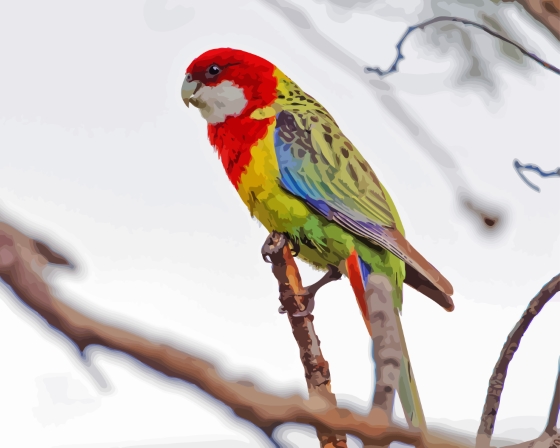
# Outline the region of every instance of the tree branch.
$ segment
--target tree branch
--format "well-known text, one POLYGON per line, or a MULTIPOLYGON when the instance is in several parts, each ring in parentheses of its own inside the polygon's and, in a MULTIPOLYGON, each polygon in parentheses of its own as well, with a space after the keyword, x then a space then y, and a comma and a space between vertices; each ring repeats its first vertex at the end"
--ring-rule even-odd
POLYGON ((402 357, 400 335, 394 317, 394 308, 392 294, 392 288, 388 280, 384 275, 370 274, 365 294, 368 312, 368 324, 373 342, 373 355, 375 370, 376 383, 374 388, 373 407, 380 409, 385 413, 388 419, 392 417, 395 393, 398 389, 401 370, 401 361, 402 357))
MULTIPOLYGON (((307 323, 306 329, 299 330, 295 317, 291 319, 296 339, 302 347, 302 334, 309 338, 302 352, 313 350, 312 357, 302 356, 310 388, 310 401, 298 396, 284 398, 259 391, 253 384, 244 381, 236 382, 224 380, 213 364, 167 344, 152 341, 128 331, 99 322, 84 315, 56 298, 43 277, 44 270, 49 261, 37 248, 34 240, 6 223, 0 221, 0 278, 10 286, 17 297, 55 328, 64 334, 83 351, 87 346, 96 344, 125 353, 167 376, 191 383, 231 408, 236 415, 252 423, 269 435, 279 425, 290 422, 312 425, 321 434, 349 434, 360 438, 365 445, 387 445, 395 441, 412 445, 439 448, 467 448, 465 444, 448 437, 401 427, 388 421, 382 412, 372 416, 362 416, 334 406, 334 398, 328 387, 329 382, 328 365, 320 353, 318 340, 314 332, 309 330, 312 319, 309 315, 296 318, 307 323), (323 392, 315 394, 315 389, 323 392)), ((527 310, 508 338, 491 379, 485 412, 494 403, 493 412, 483 414, 483 421, 491 424, 480 428, 489 428, 487 443, 479 446, 488 446, 508 364, 530 322, 546 303, 560 288, 560 274, 549 282, 531 302, 527 310)), ((546 432, 537 441, 545 443, 560 443, 558 434, 552 423, 558 417, 559 388, 557 383, 546 432)), ((287 262, 283 268, 285 274, 280 289, 297 284, 296 292, 304 293, 297 270, 292 270, 287 262)), ((537 446, 528 442, 517 447, 537 446)), ((292 255, 283 249, 282 257, 292 255)), ((284 300, 289 312, 290 300, 284 300)), ((60 261, 58 256, 51 261, 60 261)))
POLYGON ((423 29, 427 26, 436 23, 444 21, 451 21, 473 26, 484 31, 489 34, 512 45, 524 54, 538 63, 545 68, 557 74, 560 74, 560 69, 551 64, 548 63, 532 53, 528 51, 520 45, 513 41, 497 33, 486 26, 473 21, 456 17, 442 16, 433 18, 414 26, 410 26, 396 45, 397 53, 396 59, 388 70, 382 70, 378 67, 373 68, 369 67, 365 67, 365 72, 373 72, 382 77, 394 72, 398 72, 398 65, 400 60, 404 59, 401 49, 404 42, 409 35, 416 29, 423 29))
MULTIPOLYGON (((97 344, 129 355, 164 375, 191 383, 231 408, 236 415, 250 422, 268 434, 276 427, 284 423, 291 422, 312 425, 320 431, 351 434, 370 444, 385 445, 395 441, 418 446, 423 443, 421 432, 390 424, 381 418, 374 422, 367 416, 362 416, 345 409, 325 405, 325 400, 305 400, 298 396, 284 398, 259 391, 255 386, 246 382, 229 382, 219 375, 213 364, 169 345, 152 341, 123 329, 104 324, 86 316, 55 297, 43 276, 43 272, 48 263, 47 259, 36 250, 32 239, 8 224, 0 221, 0 278, 10 286, 19 299, 42 317, 50 325, 64 334, 83 351, 87 346, 97 344)), ((464 444, 442 437, 432 435, 429 439, 430 445, 436 448, 465 448, 464 444)))
MULTIPOLYGON (((399 390, 399 380, 401 376, 403 355, 402 356, 400 335, 395 313, 392 294, 393 289, 386 276, 379 274, 370 274, 365 292, 365 298, 369 315, 367 321, 373 343, 372 347, 376 381, 374 388, 372 408, 371 413, 383 411, 388 421, 392 420, 395 396, 395 391, 399 390)), ((363 448, 373 448, 370 444, 363 448)))
POLYGON ((536 315, 541 311, 544 306, 560 289, 560 274, 551 279, 531 301, 520 319, 508 336, 489 381, 489 386, 479 428, 477 433, 476 444, 476 448, 489 448, 495 422, 499 407, 501 395, 503 390, 509 364, 518 348, 522 337, 536 315))
MULTIPOLYGON (((320 287, 333 280, 339 279, 340 275, 331 277, 331 271, 317 283, 307 288, 303 287, 299 270, 291 252, 286 236, 277 232, 272 232, 268 237, 261 251, 264 259, 272 264, 272 270, 279 284, 280 298, 282 312, 287 312, 292 331, 300 350, 300 356, 304 371, 310 398, 321 397, 332 407, 336 407, 336 396, 330 391, 330 374, 329 365, 323 356, 320 346, 320 342, 315 332, 313 323, 314 317, 311 313, 314 301, 314 296, 320 287)), ((324 431, 317 429, 317 435, 323 448, 347 448, 346 435, 342 433, 335 433, 329 430, 324 431)))

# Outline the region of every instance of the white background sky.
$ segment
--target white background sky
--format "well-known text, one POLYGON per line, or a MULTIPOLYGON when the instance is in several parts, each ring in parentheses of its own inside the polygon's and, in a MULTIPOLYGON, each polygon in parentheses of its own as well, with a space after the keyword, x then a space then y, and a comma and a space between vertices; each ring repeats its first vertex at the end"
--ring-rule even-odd
MULTIPOLYGON (((273 1, 184 1, 152 2, 126 1, 68 2, 1 2, 0 7, 1 70, 0 97, 0 210, 4 217, 26 224, 28 231, 57 245, 79 261, 80 271, 52 273, 62 299, 109 322, 158 339, 196 348, 219 362, 237 379, 248 373, 262 388, 275 393, 307 392, 297 349, 286 317, 279 314, 275 279, 259 253, 267 231, 249 217, 206 138, 205 123, 197 111, 184 108, 179 92, 186 66, 201 52, 219 46, 238 47, 270 59, 326 107, 372 166, 395 200, 411 243, 454 284, 456 309, 451 315, 409 288, 405 289, 403 323, 426 415, 432 419, 470 420, 469 426, 480 417, 489 376, 506 337, 530 299, 560 268, 560 180, 527 175, 542 188, 540 194, 525 186, 512 167, 513 158, 551 170, 560 165, 560 78, 529 60, 517 65, 504 57, 496 41, 471 28, 466 29, 487 62, 494 84, 460 83, 463 60, 460 51, 438 52, 427 41, 434 31, 416 32, 403 47, 405 58, 398 72, 372 87, 364 76, 343 65, 330 46, 291 24, 273 1), (452 187, 459 175, 475 196, 502 208, 506 218, 496 235, 484 235, 460 207, 452 187), (450 155, 461 172, 442 171, 429 154, 437 146, 450 155), (424 129, 415 135, 386 106, 398 103, 411 122, 424 129)), ((103 393, 71 346, 15 301, 6 287, 0 286, 1 395, 0 420, 1 445, 13 447, 137 447, 221 446, 264 446, 259 434, 191 386, 167 380, 126 357, 100 349, 92 362, 111 386, 103 393)), ((395 56, 394 45, 408 25, 446 11, 418 2, 365 2, 352 13, 326 1, 299 1, 322 33, 356 61, 388 67, 395 56)), ((511 364, 495 432, 527 426, 537 429, 548 411, 559 359, 558 320, 560 300, 556 297, 533 322, 511 364)), ((325 287, 317 297, 315 326, 331 368, 333 392, 364 407, 372 390, 370 343, 347 279, 325 287)), ((559 45, 515 6, 500 4, 500 18, 510 24, 526 47, 558 66, 560 61, 559 45)), ((285 431, 285 437, 302 446, 319 446, 308 427, 285 431)), ((320 274, 302 266, 304 283, 312 283, 320 274)), ((489 1, 484 7, 491 14, 497 10, 489 1)))

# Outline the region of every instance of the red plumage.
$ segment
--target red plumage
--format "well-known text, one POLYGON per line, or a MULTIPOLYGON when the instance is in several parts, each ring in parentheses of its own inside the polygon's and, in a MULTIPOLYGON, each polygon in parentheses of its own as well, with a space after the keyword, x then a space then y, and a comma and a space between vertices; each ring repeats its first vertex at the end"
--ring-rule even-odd
POLYGON ((347 275, 353 290, 361 312, 362 316, 367 328, 371 336, 371 332, 369 324, 369 314, 365 294, 365 288, 360 266, 359 256, 355 250, 354 250, 346 260, 347 275))
POLYGON ((274 75, 275 66, 268 61, 256 55, 229 48, 218 48, 203 53, 190 64, 186 72, 191 74, 193 80, 202 82, 207 86, 216 86, 226 80, 243 90, 247 104, 239 115, 228 117, 223 123, 208 124, 208 134, 210 142, 216 149, 231 182, 237 188, 242 174, 251 160, 250 150, 258 141, 266 136, 267 130, 273 119, 255 120, 249 117, 255 109, 270 106, 276 99, 277 79, 274 75), (215 64, 220 67, 221 71, 217 76, 208 76, 208 67, 215 64))
POLYGON ((245 115, 236 117, 229 117, 225 122, 214 125, 208 125, 208 134, 210 142, 217 151, 228 177, 237 190, 241 176, 245 171, 247 166, 251 160, 251 155, 250 150, 257 142, 265 137, 268 130, 268 126, 273 122, 273 117, 262 120, 255 120, 245 115))

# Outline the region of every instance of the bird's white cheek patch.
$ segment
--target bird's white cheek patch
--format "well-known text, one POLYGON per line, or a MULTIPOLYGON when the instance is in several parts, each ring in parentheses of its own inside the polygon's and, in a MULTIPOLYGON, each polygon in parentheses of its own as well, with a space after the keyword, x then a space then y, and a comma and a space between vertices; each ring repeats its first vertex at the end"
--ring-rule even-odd
POLYGON ((243 89, 235 85, 230 81, 225 81, 213 87, 205 86, 199 89, 194 98, 205 104, 200 109, 203 117, 211 124, 221 123, 229 116, 235 116, 240 114, 247 104, 247 100, 244 94, 243 89))

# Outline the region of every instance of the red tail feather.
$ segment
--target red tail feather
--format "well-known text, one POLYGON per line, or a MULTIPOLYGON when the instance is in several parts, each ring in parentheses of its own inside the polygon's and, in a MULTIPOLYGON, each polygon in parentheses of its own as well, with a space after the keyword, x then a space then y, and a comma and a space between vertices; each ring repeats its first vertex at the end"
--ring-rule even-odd
POLYGON ((354 250, 351 255, 347 258, 346 263, 347 272, 350 283, 353 289, 365 323, 367 328, 370 333, 369 320, 369 314, 365 297, 365 287, 362 278, 358 253, 354 250))

